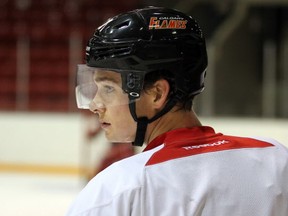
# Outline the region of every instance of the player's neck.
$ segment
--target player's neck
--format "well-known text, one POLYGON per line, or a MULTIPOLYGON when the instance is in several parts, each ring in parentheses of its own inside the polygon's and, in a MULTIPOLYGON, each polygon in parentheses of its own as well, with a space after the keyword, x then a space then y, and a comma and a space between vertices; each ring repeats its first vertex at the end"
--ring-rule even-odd
POLYGON ((197 117, 193 110, 189 111, 178 110, 174 109, 164 115, 155 121, 148 125, 147 131, 146 134, 146 143, 150 142, 159 135, 172 130, 180 128, 190 128, 198 126, 201 126, 201 123, 197 117))

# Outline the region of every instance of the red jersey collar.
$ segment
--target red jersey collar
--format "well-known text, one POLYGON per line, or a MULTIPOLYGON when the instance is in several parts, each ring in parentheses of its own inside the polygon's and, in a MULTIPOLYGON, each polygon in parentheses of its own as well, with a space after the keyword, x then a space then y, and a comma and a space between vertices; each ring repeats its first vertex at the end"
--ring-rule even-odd
POLYGON ((213 128, 206 126, 198 126, 200 127, 186 128, 181 128, 169 131, 165 133, 160 135, 151 141, 146 147, 143 151, 147 151, 152 149, 165 143, 165 145, 172 145, 177 142, 178 143, 180 143, 190 141, 196 141, 200 139, 201 140, 216 136, 221 135, 220 133, 216 134, 213 128))

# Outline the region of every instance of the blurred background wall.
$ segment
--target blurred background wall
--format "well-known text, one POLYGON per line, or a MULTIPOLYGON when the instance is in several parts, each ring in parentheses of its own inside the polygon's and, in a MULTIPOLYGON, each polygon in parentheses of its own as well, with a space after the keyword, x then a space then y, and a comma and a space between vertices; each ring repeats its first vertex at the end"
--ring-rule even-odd
MULTIPOLYGON (((82 166, 81 158, 87 158, 87 152, 92 151, 96 158, 100 158, 99 152, 106 148, 96 149, 84 147, 87 141, 85 137, 87 124, 82 112, 76 110, 74 94, 74 71, 78 63, 84 63, 85 44, 96 28, 110 17, 122 12, 149 5, 170 7, 181 10, 191 15, 197 19, 204 32, 207 42, 209 61, 205 91, 196 100, 195 109, 207 124, 218 125, 216 130, 241 135, 265 135, 277 138, 288 144, 287 136, 288 132, 288 8, 288 0, 134 0, 111 0, 107 1, 93 0, 0 0, 0 170, 43 170, 47 172, 64 172, 77 173, 82 166)), ((96 143, 106 144, 103 138, 99 138, 96 143)))

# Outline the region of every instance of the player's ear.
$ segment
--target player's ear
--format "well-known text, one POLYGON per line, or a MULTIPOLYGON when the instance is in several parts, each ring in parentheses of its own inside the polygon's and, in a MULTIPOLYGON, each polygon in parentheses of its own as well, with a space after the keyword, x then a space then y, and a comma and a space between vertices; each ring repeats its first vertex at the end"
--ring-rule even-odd
POLYGON ((156 81, 153 86, 152 90, 153 100, 153 106, 155 109, 159 109, 163 107, 165 104, 166 103, 170 88, 170 86, 167 80, 163 79, 159 79, 161 80, 156 81))

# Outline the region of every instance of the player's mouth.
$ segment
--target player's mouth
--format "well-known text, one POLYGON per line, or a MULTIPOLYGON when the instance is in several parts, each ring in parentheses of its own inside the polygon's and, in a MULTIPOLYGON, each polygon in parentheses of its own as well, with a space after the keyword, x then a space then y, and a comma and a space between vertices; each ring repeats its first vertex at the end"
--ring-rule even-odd
POLYGON ((104 129, 104 130, 108 128, 111 124, 106 122, 101 122, 101 124, 100 124, 102 129, 104 129))

